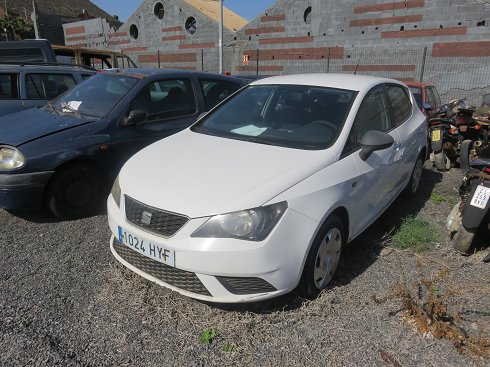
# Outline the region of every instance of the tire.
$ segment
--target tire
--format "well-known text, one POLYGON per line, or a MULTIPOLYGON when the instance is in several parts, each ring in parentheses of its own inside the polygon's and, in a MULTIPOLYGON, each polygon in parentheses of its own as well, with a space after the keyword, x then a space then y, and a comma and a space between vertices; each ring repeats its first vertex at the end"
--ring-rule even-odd
POLYGON ((47 208, 57 217, 61 219, 72 219, 84 217, 95 214, 101 206, 103 186, 98 172, 90 166, 84 165, 72 165, 61 170, 55 173, 48 187, 46 200, 47 208))
POLYGON ((346 240, 345 230, 342 222, 337 216, 331 216, 323 224, 312 245, 308 254, 298 288, 298 292, 303 298, 310 299, 316 298, 322 290, 326 288, 333 278, 335 274, 341 254, 341 252, 346 240))
POLYGON ((457 219, 459 222, 458 228, 451 240, 451 244, 453 248, 459 252, 464 253, 468 253, 471 248, 475 236, 475 232, 467 230, 463 225, 461 221, 461 216, 457 219))
POLYGON ((447 156, 444 150, 445 149, 440 150, 442 151, 434 152, 434 159, 437 170, 442 171, 446 171, 450 169, 451 167, 451 162, 447 156))
POLYGON ((422 176, 424 160, 422 155, 419 155, 414 167, 408 183, 406 187, 403 192, 403 196, 407 198, 413 197, 417 194, 419 189, 422 176))
POLYGON ((470 152, 473 146, 473 141, 468 139, 464 140, 461 144, 460 153, 460 167, 464 174, 465 173, 469 170, 470 166, 470 152))

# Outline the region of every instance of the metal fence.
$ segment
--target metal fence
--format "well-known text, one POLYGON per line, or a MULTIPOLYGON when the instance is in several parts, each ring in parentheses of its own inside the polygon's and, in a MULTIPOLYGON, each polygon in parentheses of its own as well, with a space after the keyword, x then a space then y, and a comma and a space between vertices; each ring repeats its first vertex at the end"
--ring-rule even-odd
MULTIPOLYGON (((397 49, 363 48, 345 48, 340 54, 337 49, 326 49, 323 55, 298 54, 293 56, 278 55, 276 58, 272 49, 262 50, 244 51, 242 46, 233 48, 225 48, 223 59, 224 70, 236 74, 279 75, 302 73, 352 73, 393 78, 405 81, 416 81, 434 84, 440 92, 443 103, 455 98, 467 98, 468 103, 479 104, 483 93, 490 93, 490 57, 467 56, 461 57, 434 57, 430 48, 413 49, 409 50, 402 48, 397 49)), ((218 72, 218 49, 208 49, 197 52, 197 69, 207 71, 218 72)))

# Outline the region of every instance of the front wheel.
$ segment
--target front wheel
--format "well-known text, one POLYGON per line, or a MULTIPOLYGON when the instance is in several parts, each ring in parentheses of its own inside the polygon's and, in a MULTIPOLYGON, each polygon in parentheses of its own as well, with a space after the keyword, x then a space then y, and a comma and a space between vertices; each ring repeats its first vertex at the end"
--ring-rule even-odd
POLYGON ((321 291, 326 288, 333 278, 336 271, 341 254, 342 248, 346 240, 345 230, 342 222, 337 216, 332 216, 325 221, 316 237, 308 254, 298 289, 299 294, 303 297, 309 299, 315 299, 321 291))
POLYGON ((46 203, 49 210, 57 217, 62 219, 77 218, 95 214, 101 205, 102 192, 103 186, 100 180, 100 176, 94 168, 84 165, 73 165, 56 172, 48 188, 46 203))
POLYGON ((454 249, 462 253, 468 253, 470 249, 475 236, 475 232, 467 230, 463 225, 461 221, 461 216, 456 220, 459 220, 459 224, 456 231, 453 236, 451 240, 451 244, 454 249))
POLYGON ((442 150, 438 151, 439 152, 434 152, 434 160, 437 170, 442 171, 446 171, 450 169, 451 167, 451 162, 447 156, 447 155, 443 148, 442 150))

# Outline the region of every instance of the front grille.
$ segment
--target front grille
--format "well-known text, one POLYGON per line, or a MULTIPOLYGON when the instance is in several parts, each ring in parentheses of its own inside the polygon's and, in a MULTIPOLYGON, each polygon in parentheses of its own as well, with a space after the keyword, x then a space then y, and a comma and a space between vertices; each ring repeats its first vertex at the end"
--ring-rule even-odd
POLYGON ((241 295, 254 294, 258 293, 271 292, 278 290, 266 281, 260 278, 244 277, 216 277, 221 284, 230 292, 234 294, 241 295))
POLYGON ((178 269, 159 262, 149 258, 133 250, 121 243, 114 237, 113 246, 117 254, 123 258, 126 261, 140 270, 173 286, 186 291, 207 296, 211 296, 211 295, 201 282, 195 273, 190 272, 178 269))
POLYGON ((189 219, 188 217, 180 214, 173 213, 149 206, 138 201, 126 195, 125 196, 125 208, 127 220, 136 226, 148 231, 167 237, 171 237, 186 224, 189 219))

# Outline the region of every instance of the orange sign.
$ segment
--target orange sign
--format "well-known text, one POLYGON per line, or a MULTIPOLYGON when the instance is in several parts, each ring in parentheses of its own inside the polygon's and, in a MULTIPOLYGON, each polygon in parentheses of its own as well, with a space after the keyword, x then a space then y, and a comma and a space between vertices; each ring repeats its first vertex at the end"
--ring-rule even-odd
POLYGON ((243 62, 242 60, 243 65, 248 65, 249 61, 249 55, 243 55, 243 62))

